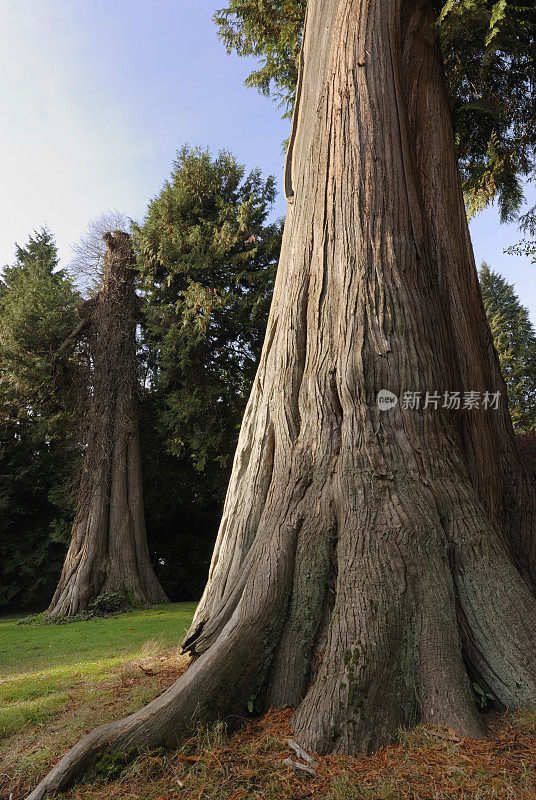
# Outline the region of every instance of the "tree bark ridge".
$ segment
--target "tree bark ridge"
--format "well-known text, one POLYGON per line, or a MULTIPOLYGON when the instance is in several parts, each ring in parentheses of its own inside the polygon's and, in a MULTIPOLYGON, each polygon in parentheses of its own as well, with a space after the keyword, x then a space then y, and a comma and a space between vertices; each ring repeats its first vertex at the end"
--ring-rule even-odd
POLYGON ((101 594, 124 591, 134 600, 143 603, 155 603, 168 601, 150 565, 145 529, 138 422, 138 389, 135 335, 138 301, 134 289, 133 254, 129 236, 121 231, 106 235, 107 250, 102 286, 97 297, 85 305, 81 312, 84 322, 93 326, 92 349, 94 382, 87 444, 71 541, 58 586, 47 613, 51 616, 73 615, 87 610, 89 603, 101 594))
MULTIPOLYGON (((482 730, 466 669, 506 707, 536 704, 536 601, 529 590, 530 573, 525 560, 533 541, 530 492, 517 458, 505 402, 499 411, 457 411, 441 407, 445 392, 498 391, 502 386, 483 313, 456 168, 449 114, 428 0, 326 0, 310 0, 303 47, 302 86, 293 124, 293 147, 286 166, 293 187, 265 345, 244 419, 207 586, 183 646, 195 656, 192 666, 149 712, 159 723, 141 722, 127 741, 154 747, 160 734, 176 739, 199 721, 245 713, 248 702, 295 705, 293 724, 300 743, 318 752, 368 752, 392 740, 398 728, 419 720, 454 727, 461 735, 478 736, 482 730), (405 391, 439 395, 438 405, 415 409, 401 403, 383 412, 375 401, 382 388, 400 397, 405 391), (524 528, 517 542, 505 517, 512 475, 517 498, 512 517, 524 528)), ((123 733, 107 743, 114 749, 124 747, 123 733)))

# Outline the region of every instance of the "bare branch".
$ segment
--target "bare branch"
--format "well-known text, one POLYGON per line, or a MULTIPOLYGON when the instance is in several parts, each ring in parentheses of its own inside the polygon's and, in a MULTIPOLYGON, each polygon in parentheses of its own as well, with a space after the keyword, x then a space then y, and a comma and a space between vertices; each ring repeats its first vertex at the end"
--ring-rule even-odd
POLYGON ((104 214, 89 223, 83 236, 72 248, 74 256, 68 267, 69 271, 74 278, 80 280, 94 288, 101 283, 106 247, 104 236, 110 232, 118 230, 127 232, 130 226, 129 220, 120 212, 115 210, 104 214))

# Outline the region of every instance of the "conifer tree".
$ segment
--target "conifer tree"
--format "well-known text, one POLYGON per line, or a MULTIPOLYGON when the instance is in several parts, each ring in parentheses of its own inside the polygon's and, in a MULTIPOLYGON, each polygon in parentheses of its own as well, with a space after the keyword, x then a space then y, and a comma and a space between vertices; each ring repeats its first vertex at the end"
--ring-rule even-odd
POLYGON ((207 149, 183 147, 178 153, 169 179, 150 204, 146 218, 135 234, 141 288, 145 296, 143 338, 148 384, 143 406, 142 429, 148 535, 160 555, 157 570, 175 596, 197 599, 204 585, 243 413, 260 356, 281 241, 281 223, 267 221, 275 195, 274 178, 263 179, 258 169, 248 174, 228 151, 213 157, 207 149), (160 490, 163 480, 167 491, 160 490))
POLYGON ((274 177, 263 180, 258 169, 246 176, 245 170, 230 153, 222 152, 213 160, 207 150, 184 148, 177 155, 170 179, 150 205, 146 219, 136 235, 142 289, 145 294, 146 341, 152 353, 152 379, 157 389, 165 395, 165 424, 170 451, 179 456, 185 454, 201 472, 210 464, 225 468, 231 460, 244 406, 253 380, 263 339, 281 241, 281 223, 268 224, 267 218, 275 196, 274 177))
POLYGON ((182 647, 195 656, 187 671, 165 693, 131 716, 96 728, 59 761, 29 797, 36 800, 70 785, 103 755, 175 744, 202 722, 237 718, 248 709, 293 706, 293 730, 301 746, 323 753, 369 752, 390 742, 400 728, 419 721, 451 727, 465 737, 483 736, 482 722, 471 691, 472 679, 508 708, 536 707, 536 556, 536 494, 520 462, 507 406, 440 403, 455 390, 465 399, 504 395, 504 386, 480 294, 457 167, 454 136, 431 3, 425 0, 309 0, 301 60, 302 65, 285 172, 289 207, 265 341, 242 425, 207 586, 182 647), (436 398, 417 407, 403 402, 406 394, 436 398), (402 403, 381 404, 386 389, 402 403))
POLYGON ((485 310, 488 318, 508 391, 509 407, 514 426, 519 432, 523 431, 536 430, 536 333, 530 319, 528 311, 520 302, 513 287, 499 274, 491 270, 487 264, 483 263, 480 268, 479 275, 485 310))
POLYGON ((73 326, 80 297, 64 271, 58 269, 57 249, 50 231, 43 229, 31 236, 25 246, 17 247, 15 264, 6 268, 0 288, 0 607, 37 607, 50 595, 60 570, 72 514, 72 492, 81 449, 81 423, 79 411, 85 399, 86 378, 84 354, 76 351, 74 341, 62 346, 67 333, 73 326))
POLYGON ((84 330, 91 335, 92 389, 88 417, 87 445, 85 449, 70 544, 57 587, 47 612, 50 617, 70 616, 84 611, 102 594, 123 593, 130 604, 167 602, 167 598, 154 573, 149 556, 145 526, 138 418, 138 366, 136 358, 136 325, 139 303, 134 287, 134 261, 130 236, 122 230, 104 233, 106 245, 101 282, 98 293, 79 307, 79 322, 67 338, 71 339, 84 330))
MULTIPOLYGON (((503 219, 511 218, 519 208, 523 198, 522 178, 533 175, 535 165, 536 129, 536 98, 533 90, 536 80, 536 61, 534 54, 536 23, 533 0, 434 0, 433 5, 442 51, 451 113, 455 129, 457 156, 470 216, 496 198, 503 219)), ((259 65, 246 79, 245 84, 275 98, 290 117, 295 102, 300 58, 300 49, 308 0, 227 0, 226 5, 214 15, 219 35, 228 51, 258 59, 259 65)))

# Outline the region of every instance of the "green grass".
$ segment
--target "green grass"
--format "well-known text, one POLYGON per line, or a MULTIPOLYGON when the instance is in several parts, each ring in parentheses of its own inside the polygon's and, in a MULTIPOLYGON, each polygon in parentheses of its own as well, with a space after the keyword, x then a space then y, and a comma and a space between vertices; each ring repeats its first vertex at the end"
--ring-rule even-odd
POLYGON ((31 700, 24 700, 0 708, 0 739, 9 736, 21 729, 27 723, 35 724, 46 721, 50 716, 65 707, 69 700, 69 694, 65 692, 52 692, 47 695, 31 700))
POLYGON ((181 603, 125 613, 114 617, 92 619, 67 625, 49 625, 36 622, 29 625, 16 624, 21 620, 12 617, 0 620, 0 739, 12 735, 27 723, 34 724, 42 722, 66 706, 71 690, 92 692, 97 690, 98 684, 109 679, 111 673, 123 663, 135 659, 152 655, 178 645, 189 625, 195 608, 195 603, 181 603))
POLYGON ((196 603, 179 603, 126 613, 113 617, 92 619, 67 625, 48 625, 36 623, 29 625, 18 625, 19 618, 0 619, 0 680, 10 676, 105 659, 112 655, 118 658, 130 657, 136 654, 147 640, 161 640, 168 646, 178 645, 183 634, 189 625, 195 608, 196 603))
MULTIPOLYGON (((274 709, 260 719, 250 718, 239 730, 229 733, 223 723, 199 727, 197 733, 168 752, 156 751, 141 755, 104 786, 102 781, 77 786, 65 796, 65 800, 155 800, 173 797, 205 800, 295 800, 304 798, 334 800, 448 800, 464 797, 474 800, 534 800, 536 796, 536 714, 529 710, 491 719, 487 741, 462 740, 447 729, 420 727, 401 733, 400 740, 371 757, 317 756, 316 777, 304 775, 283 763, 291 753, 285 741, 291 732, 291 709, 274 709)), ((163 692, 184 672, 189 658, 177 656, 177 647, 192 617, 195 604, 180 604, 66 625, 18 625, 14 618, 0 620, 0 798, 22 798, 84 734, 105 722, 124 717, 163 692)))

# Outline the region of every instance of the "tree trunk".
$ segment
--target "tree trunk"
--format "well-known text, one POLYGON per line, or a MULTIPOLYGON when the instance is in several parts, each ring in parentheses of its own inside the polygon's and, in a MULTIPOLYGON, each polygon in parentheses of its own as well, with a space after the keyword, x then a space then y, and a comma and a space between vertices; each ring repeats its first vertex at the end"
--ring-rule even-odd
POLYGON ((48 610, 50 616, 72 615, 87 609, 90 602, 103 593, 124 591, 128 596, 142 603, 166 602, 167 598, 156 577, 149 560, 145 529, 138 422, 138 389, 135 334, 138 301, 133 286, 132 251, 129 235, 120 231, 105 236, 107 247, 102 287, 92 308, 94 383, 87 444, 71 541, 57 589, 48 610))
POLYGON ((168 692, 128 719, 96 730, 66 755, 32 797, 41 797, 47 787, 61 788, 85 769, 103 745, 115 750, 175 742, 202 720, 243 714, 253 697, 258 707, 294 705, 294 728, 301 744, 319 752, 370 751, 391 740, 399 726, 421 721, 451 726, 461 733, 477 737, 482 731, 467 672, 507 707, 533 706, 536 701, 536 603, 530 591, 534 527, 534 499, 516 452, 503 384, 482 306, 457 172, 452 131, 428 0, 309 0, 299 88, 284 182, 290 202, 274 296, 261 362, 245 415, 208 583, 183 647, 195 656, 193 664, 168 692), (500 410, 450 410, 441 407, 444 392, 502 392, 500 410), (384 412, 375 400, 383 388, 399 397, 405 392, 440 394, 439 408, 412 409, 401 403, 384 412))

